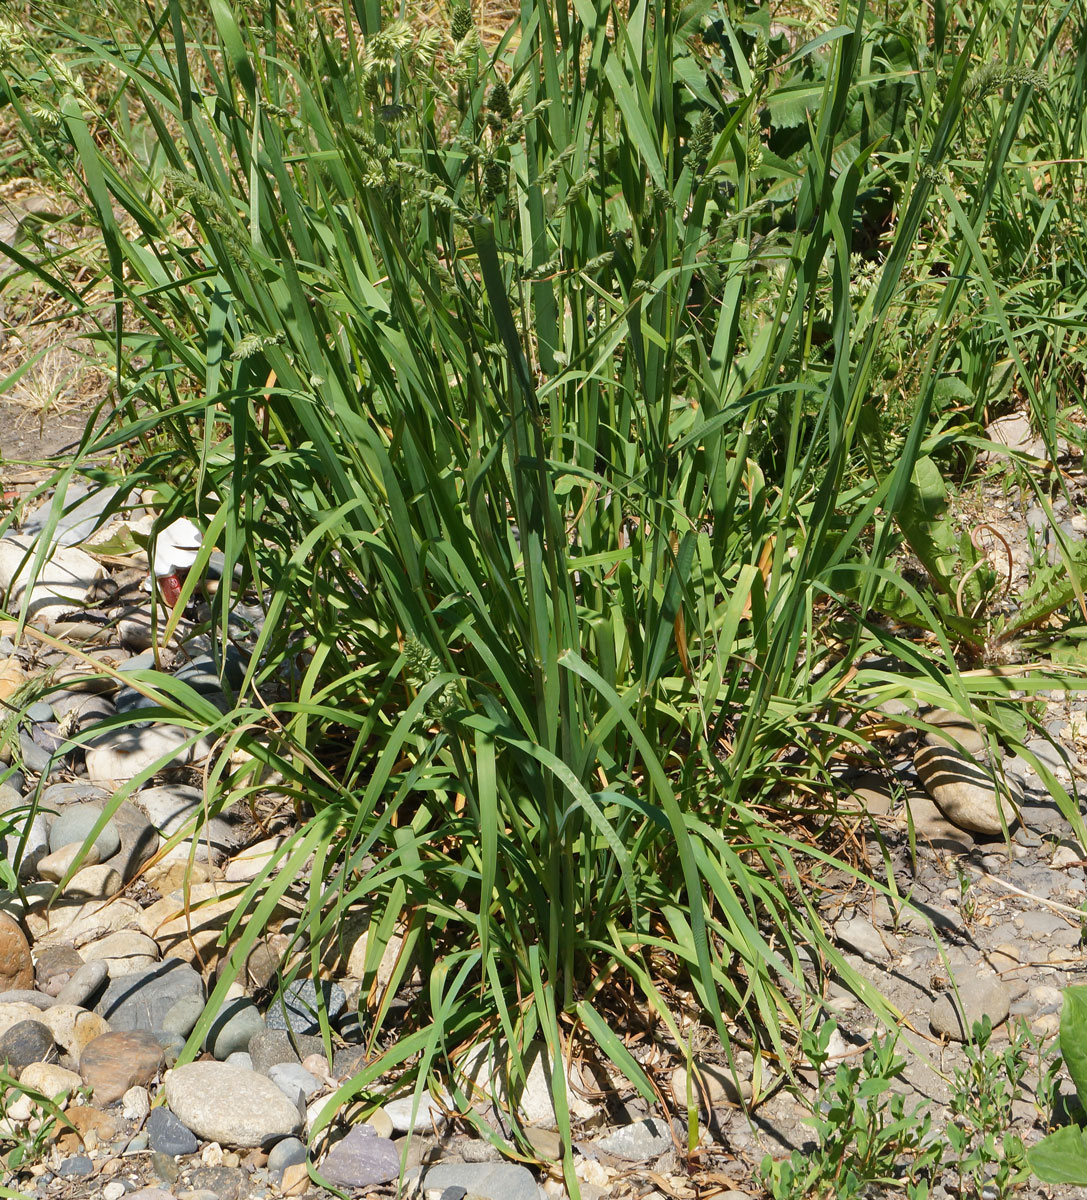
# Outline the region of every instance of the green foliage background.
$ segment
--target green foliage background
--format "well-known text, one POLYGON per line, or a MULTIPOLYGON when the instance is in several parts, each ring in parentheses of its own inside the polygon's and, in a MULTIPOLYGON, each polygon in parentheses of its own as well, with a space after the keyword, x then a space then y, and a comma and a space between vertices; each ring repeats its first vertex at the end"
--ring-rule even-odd
MULTIPOLYGON (((713 1025, 728 1053, 743 1045, 784 1065, 815 1008, 803 971, 827 965, 864 991, 820 928, 809 872, 835 805, 832 764, 875 754, 867 714, 891 698, 976 709, 989 732, 1022 745, 1008 693, 1054 686, 1053 672, 990 669, 1012 643, 1082 591, 1073 551, 1011 615, 993 607, 995 579, 948 521, 949 487, 975 459, 985 417, 1024 403, 1054 457, 1082 398, 1084 18, 1081 4, 964 4, 777 14, 767 5, 524 1, 501 36, 482 38, 467 7, 431 21, 366 0, 340 8, 171 1, 160 8, 117 5, 97 28, 71 11, 15 8, 0 37, 0 94, 22 137, 11 164, 60 190, 105 246, 90 287, 64 254, 4 247, 18 265, 97 318, 116 388, 60 486, 104 451, 139 444, 125 489, 157 488, 165 521, 191 514, 268 609, 246 676, 227 714, 161 675, 142 680, 167 718, 219 738, 210 810, 259 792, 270 769, 306 817, 299 833, 238 903, 236 969, 287 889, 301 899, 304 969, 320 972, 349 916, 369 921, 370 979, 393 933, 405 936, 391 985, 363 1005, 374 1058, 347 1089, 364 1093, 401 1064, 419 1090, 439 1076, 467 1106, 466 1048, 489 1043, 518 1089, 529 1044, 546 1045, 561 1130, 569 1134, 562 1061, 578 1047, 594 1051, 654 1103, 657 1091, 615 1031, 635 1013, 682 1047, 690 1014, 713 1025), (422 974, 395 1032, 382 1027, 390 1001, 416 965, 422 974), (910 581, 895 563, 903 537, 926 570, 910 581)), ((239 590, 220 589, 212 624, 223 646, 239 590)), ((1021 477, 1045 505, 1061 479, 1035 468, 1021 477)), ((1062 636, 1074 652, 1082 620, 1073 606, 1062 636)), ((1081 835, 1078 808, 1046 775, 1081 835)))

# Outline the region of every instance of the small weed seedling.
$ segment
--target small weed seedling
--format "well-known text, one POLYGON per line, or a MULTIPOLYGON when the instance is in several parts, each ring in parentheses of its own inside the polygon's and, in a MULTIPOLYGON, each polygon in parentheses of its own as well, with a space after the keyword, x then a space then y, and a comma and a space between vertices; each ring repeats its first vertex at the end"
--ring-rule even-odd
MULTIPOLYGON (((932 1132, 926 1102, 906 1111, 905 1096, 889 1093, 895 1078, 901 1074, 906 1061, 895 1055, 896 1038, 883 1040, 876 1036, 857 1064, 840 1063, 833 1076, 821 1082, 813 1116, 807 1119, 819 1141, 812 1153, 794 1152, 789 1159, 775 1162, 767 1155, 761 1166, 762 1182, 775 1200, 847 1200, 865 1195, 872 1187, 891 1187, 904 1192, 908 1200, 927 1200, 931 1174, 940 1161, 942 1149, 932 1132)), ((807 1058, 821 1073, 828 1060, 827 1046, 837 1023, 827 1020, 817 1034, 806 1034, 803 1044, 807 1058)))
POLYGON ((999 1054, 991 1048, 992 1027, 988 1016, 973 1025, 972 1039, 964 1045, 967 1067, 955 1071, 951 1103, 952 1119, 946 1130, 947 1142, 954 1157, 953 1165, 958 1175, 958 1194, 994 1197, 1003 1200, 1025 1176, 1025 1155, 1021 1138, 1007 1131, 1012 1121, 1012 1105, 1021 1093, 1023 1079, 1029 1067, 1028 1054, 1030 1043, 1022 1025, 1017 1026, 1006 1048, 999 1054))

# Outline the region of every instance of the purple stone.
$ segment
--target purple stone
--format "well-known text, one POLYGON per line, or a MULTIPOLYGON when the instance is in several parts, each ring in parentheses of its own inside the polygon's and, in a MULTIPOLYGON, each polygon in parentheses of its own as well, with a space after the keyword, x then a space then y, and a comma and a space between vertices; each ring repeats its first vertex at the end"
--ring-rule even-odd
POLYGON ((399 1177, 400 1171, 400 1156, 391 1140, 380 1136, 368 1125, 356 1125, 333 1147, 320 1166, 318 1173, 330 1182, 339 1186, 361 1188, 388 1182, 399 1177))

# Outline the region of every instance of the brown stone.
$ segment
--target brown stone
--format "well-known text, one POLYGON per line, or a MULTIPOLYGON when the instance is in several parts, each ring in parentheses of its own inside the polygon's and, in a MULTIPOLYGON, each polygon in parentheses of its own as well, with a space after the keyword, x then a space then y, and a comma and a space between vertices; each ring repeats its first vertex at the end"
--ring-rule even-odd
POLYGON ((82 957, 71 944, 61 943, 39 948, 36 958, 35 971, 38 987, 47 994, 55 997, 69 980, 72 974, 83 965, 82 957))
POLYGON ((150 1033, 138 1031, 120 1031, 105 1034, 95 1039, 86 1046, 80 1058, 80 1073, 84 1083, 92 1087, 95 1101, 99 1104, 109 1104, 121 1099, 131 1086, 148 1084, 165 1064, 162 1047, 150 1033))
POLYGON ((0 991, 20 989, 32 989, 34 985, 34 968, 29 944, 18 923, 11 916, 0 912, 0 991))
POLYGON ((72 1105, 65 1112, 65 1118, 79 1133, 81 1137, 92 1130, 100 1141, 111 1141, 119 1136, 122 1128, 121 1123, 116 1117, 92 1105, 72 1105))
POLYGON ((9 657, 0 667, 0 699, 8 699, 26 683, 27 678, 17 660, 13 657, 9 657))

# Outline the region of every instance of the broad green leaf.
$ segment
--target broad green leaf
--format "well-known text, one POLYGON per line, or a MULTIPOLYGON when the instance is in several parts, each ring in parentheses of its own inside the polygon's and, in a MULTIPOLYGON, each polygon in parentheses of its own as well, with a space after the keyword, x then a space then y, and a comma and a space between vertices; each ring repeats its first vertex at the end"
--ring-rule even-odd
POLYGON ((1087 1132, 1077 1126, 1069 1125, 1050 1133, 1039 1144, 1026 1150, 1027 1162, 1035 1175, 1045 1183, 1087 1186, 1087 1132))

